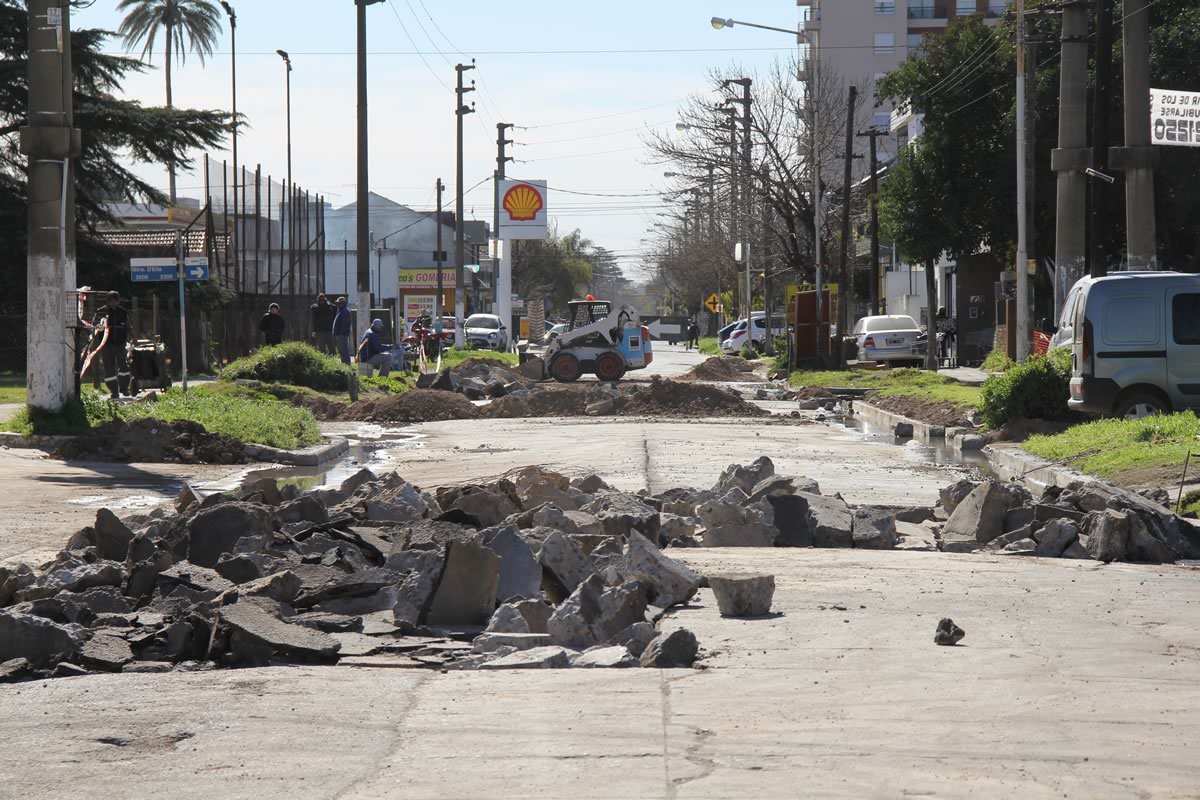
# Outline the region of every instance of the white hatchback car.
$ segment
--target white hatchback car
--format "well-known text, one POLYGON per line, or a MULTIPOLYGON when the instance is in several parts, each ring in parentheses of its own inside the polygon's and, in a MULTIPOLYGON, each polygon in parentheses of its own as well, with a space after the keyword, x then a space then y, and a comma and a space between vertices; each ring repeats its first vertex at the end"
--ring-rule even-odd
POLYGON ((864 317, 857 322, 852 333, 856 340, 858 360, 889 363, 906 362, 919 366, 923 363, 923 357, 919 351, 918 338, 922 335, 922 331, 912 317, 905 315, 882 315, 864 317))

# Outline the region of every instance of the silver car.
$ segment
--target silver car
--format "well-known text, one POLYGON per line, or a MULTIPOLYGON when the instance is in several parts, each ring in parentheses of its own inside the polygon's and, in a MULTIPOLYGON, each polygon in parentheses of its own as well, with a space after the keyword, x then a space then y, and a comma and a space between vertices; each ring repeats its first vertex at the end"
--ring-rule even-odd
POLYGON ((508 348, 508 331, 498 315, 490 314, 473 314, 464 322, 464 332, 467 348, 484 349, 491 349, 505 352, 508 348))
POLYGON ((922 331, 913 318, 906 315, 880 315, 861 318, 856 324, 852 332, 855 337, 859 361, 885 362, 890 364, 897 363, 907 363, 919 366, 924 362, 919 353, 918 339, 922 336, 922 331))

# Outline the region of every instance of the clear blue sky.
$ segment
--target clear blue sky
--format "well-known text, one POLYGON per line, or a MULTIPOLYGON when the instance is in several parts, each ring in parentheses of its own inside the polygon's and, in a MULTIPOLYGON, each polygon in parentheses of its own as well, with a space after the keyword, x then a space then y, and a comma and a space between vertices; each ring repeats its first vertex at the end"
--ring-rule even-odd
MULTIPOLYGON (((587 198, 554 193, 555 187, 591 192, 634 193, 665 189, 661 166, 648 165, 639 127, 672 127, 678 101, 705 88, 709 69, 736 64, 753 71, 791 54, 795 43, 785 35, 742 27, 715 32, 708 22, 714 14, 785 27, 795 26, 799 12, 792 0, 659 0, 600 2, 537 0, 503 3, 486 0, 389 0, 369 7, 371 190, 417 208, 432 207, 434 179, 441 177, 448 186, 447 204, 454 202, 454 63, 477 58, 476 113, 465 120, 465 186, 470 187, 493 173, 497 120, 531 128, 515 131, 514 157, 530 162, 508 166, 512 177, 548 179, 553 213, 562 232, 578 227, 598 244, 620 252, 627 267, 636 263, 639 244, 659 208, 633 208, 654 199, 587 198)), ((355 190, 355 10, 352 0, 238 0, 238 108, 249 119, 238 144, 240 159, 278 177, 286 174, 284 67, 275 49, 289 50, 295 67, 292 77, 294 177, 304 187, 326 194, 335 207, 353 202, 355 190)), ((204 66, 192 56, 175 74, 174 97, 177 106, 227 108, 229 103, 229 46, 226 34, 218 51, 204 66)), ((163 103, 162 54, 153 56, 154 69, 127 82, 127 94, 147 104, 163 103)), ((73 27, 118 28, 117 0, 98 0, 91 8, 73 11, 73 27)), ((490 179, 467 195, 467 217, 491 219, 490 179)), ((180 176, 180 195, 199 196, 200 179, 180 176)), ((145 173, 165 188, 165 170, 145 173)))

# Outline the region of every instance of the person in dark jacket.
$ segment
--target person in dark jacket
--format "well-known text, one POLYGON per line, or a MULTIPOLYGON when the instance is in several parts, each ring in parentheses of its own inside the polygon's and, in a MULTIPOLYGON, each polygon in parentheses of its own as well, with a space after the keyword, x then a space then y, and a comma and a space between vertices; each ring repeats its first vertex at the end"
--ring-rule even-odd
POLYGON ((337 310, 333 305, 329 303, 325 294, 321 293, 317 296, 317 301, 310 308, 311 313, 312 335, 315 347, 321 352, 328 355, 335 355, 332 329, 337 310))
POLYGON ((332 324, 332 337, 341 360, 346 364, 351 364, 351 347, 350 340, 352 328, 352 315, 345 297, 338 297, 336 301, 335 312, 332 324))
POLYGON ((259 328, 263 334, 265 345, 277 345, 282 342, 285 328, 285 321, 280 312, 279 304, 271 303, 268 312, 260 319, 259 328))
POLYGON ((121 306, 119 292, 113 291, 108 293, 106 305, 97 311, 92 324, 107 327, 107 337, 103 339, 104 344, 101 350, 101 356, 104 373, 104 381, 111 394, 112 399, 118 399, 121 393, 129 397, 131 375, 128 365, 126 352, 129 326, 128 311, 121 306))
POLYGON ((387 377, 390 372, 392 361, 392 354, 385 349, 382 341, 383 323, 381 319, 375 319, 368 330, 364 334, 360 342, 357 355, 359 364, 379 368, 379 377, 387 377))
POLYGON ((697 323, 693 319, 688 326, 688 342, 687 349, 698 348, 698 342, 700 334, 700 329, 697 323))

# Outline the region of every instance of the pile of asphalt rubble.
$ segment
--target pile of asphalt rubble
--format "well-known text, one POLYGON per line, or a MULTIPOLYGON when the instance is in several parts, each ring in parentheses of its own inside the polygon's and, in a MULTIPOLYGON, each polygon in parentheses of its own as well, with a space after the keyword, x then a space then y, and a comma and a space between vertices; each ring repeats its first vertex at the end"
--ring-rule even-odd
POLYGON ((701 576, 663 552, 672 547, 845 547, 1015 554, 1158 562, 1200 557, 1200 535, 1154 500, 1097 482, 1047 493, 1037 502, 1017 484, 962 481, 946 489, 934 508, 850 507, 839 495, 823 495, 813 479, 776 476, 772 462, 763 456, 748 466, 730 465, 711 489, 675 488, 655 495, 616 491, 596 475, 574 479, 532 466, 492 482, 424 491, 395 474, 378 478, 365 469, 335 488, 303 492, 265 478, 249 481, 239 493, 200 496, 185 486, 173 514, 162 510, 120 519, 105 509, 47 565, 0 568, 0 681, 83 674, 94 671, 149 672, 308 663, 448 669, 603 667, 691 668, 700 654, 696 636, 682 627, 660 632, 658 622, 671 607, 708 600, 698 590, 710 588, 722 616, 757 617, 771 611, 774 576, 701 576))

